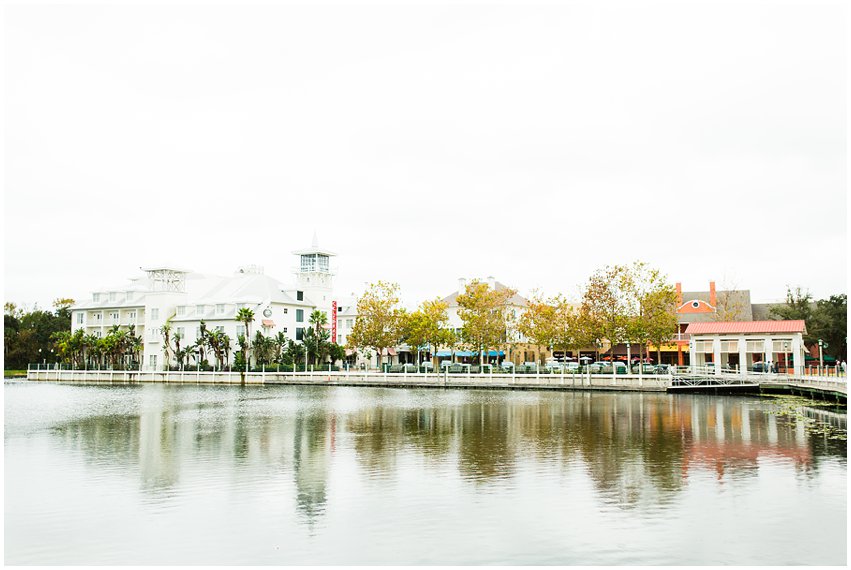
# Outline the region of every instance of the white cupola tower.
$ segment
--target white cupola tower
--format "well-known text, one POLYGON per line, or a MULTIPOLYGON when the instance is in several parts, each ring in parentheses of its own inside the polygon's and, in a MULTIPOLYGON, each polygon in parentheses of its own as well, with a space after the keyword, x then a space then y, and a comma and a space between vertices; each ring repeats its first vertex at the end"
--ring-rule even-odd
POLYGON ((330 266, 330 258, 337 254, 319 247, 317 237, 314 232, 311 248, 291 252, 299 257, 299 265, 295 272, 296 278, 296 287, 299 291, 303 291, 306 298, 316 304, 317 308, 327 312, 332 301, 333 275, 330 266))

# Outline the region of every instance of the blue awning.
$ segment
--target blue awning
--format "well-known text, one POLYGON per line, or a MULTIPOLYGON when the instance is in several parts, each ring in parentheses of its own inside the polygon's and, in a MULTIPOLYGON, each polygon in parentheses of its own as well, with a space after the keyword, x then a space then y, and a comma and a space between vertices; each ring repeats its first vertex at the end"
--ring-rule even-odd
MULTIPOLYGON (((473 357, 479 355, 479 351, 457 351, 453 354, 458 357, 473 357)), ((441 350, 436 353, 436 357, 452 357, 452 352, 448 350, 441 350)), ((503 350, 497 351, 491 350, 487 352, 487 356, 493 357, 500 356, 504 356, 505 354, 503 350)))

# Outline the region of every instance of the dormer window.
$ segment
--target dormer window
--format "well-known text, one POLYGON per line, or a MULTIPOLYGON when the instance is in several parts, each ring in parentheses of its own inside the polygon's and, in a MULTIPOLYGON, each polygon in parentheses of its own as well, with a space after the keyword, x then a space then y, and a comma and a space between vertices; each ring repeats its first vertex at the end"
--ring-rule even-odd
POLYGON ((304 299, 304 295, 303 291, 298 291, 296 292, 297 300, 299 301, 303 301, 304 299))
POLYGON ((196 314, 202 314, 204 311, 204 305, 196 305, 196 309, 195 310, 196 314))
POLYGON ((93 293, 93 301, 95 302, 99 302, 100 300, 100 293, 93 293))
POLYGON ((186 307, 184 306, 178 306, 177 309, 177 315, 180 316, 184 316, 186 307))
POLYGON ((111 302, 115 302, 117 298, 117 293, 113 292, 110 292, 109 295, 109 301, 111 302))

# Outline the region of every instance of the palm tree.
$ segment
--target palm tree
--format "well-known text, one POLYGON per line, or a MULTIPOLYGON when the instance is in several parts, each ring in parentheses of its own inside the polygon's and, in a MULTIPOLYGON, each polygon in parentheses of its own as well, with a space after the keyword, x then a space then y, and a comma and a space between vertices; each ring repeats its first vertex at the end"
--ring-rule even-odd
POLYGON ((283 363, 284 354, 288 344, 288 340, 286 336, 283 332, 278 332, 274 339, 275 357, 275 361, 279 364, 283 363))
POLYGON ((323 312, 319 310, 314 310, 310 315, 309 319, 309 323, 313 325, 316 334, 318 335, 320 330, 323 326, 327 325, 328 321, 327 315, 323 312))
POLYGON ((231 340, 229 336, 225 333, 221 333, 220 341, 224 360, 222 366, 229 366, 229 356, 231 348, 231 340))
POLYGON ((83 329, 79 329, 69 338, 69 347, 71 351, 73 361, 77 367, 85 367, 85 337, 83 329))
MULTIPOLYGON (((135 324, 130 324, 127 336, 129 353, 130 351, 131 360, 130 364, 132 369, 139 369, 139 360, 141 352, 143 348, 143 343, 142 338, 136 335, 135 330, 135 324)), ((176 339, 178 339, 180 335, 175 335, 176 339)))
MULTIPOLYGON (((238 309, 235 319, 239 322, 243 323, 245 327, 245 332, 244 339, 250 339, 250 323, 254 321, 255 316, 253 311, 246 307, 238 309)), ((246 341, 243 350, 243 357, 245 358, 246 372, 248 369, 249 364, 248 345, 246 341)))
POLYGON ((230 340, 224 332, 218 329, 216 329, 207 334, 207 343, 210 349, 215 355, 216 360, 219 370, 221 370, 225 364, 225 354, 227 349, 229 349, 230 340))
POLYGON ((93 334, 88 334, 83 337, 82 342, 82 347, 84 363, 85 368, 91 366, 91 367, 96 368, 99 355, 99 338, 93 334))
POLYGON ((328 343, 330 336, 330 332, 325 328, 328 322, 328 317, 326 313, 317 309, 311 312, 309 319, 309 323, 314 327, 304 331, 303 342, 307 355, 316 364, 321 360, 328 351, 328 343))
POLYGON ((182 371, 184 367, 184 360, 188 355, 188 349, 181 349, 180 343, 184 336, 178 331, 174 334, 174 346, 175 359, 176 359, 178 368, 182 371))
POLYGON ((165 362, 166 369, 167 371, 170 363, 170 352, 171 348, 170 343, 171 328, 171 324, 169 319, 167 319, 161 328, 161 332, 163 339, 163 351, 165 362))
POLYGON ((177 361, 177 364, 181 371, 183 370, 184 366, 184 362, 188 357, 191 354, 192 348, 191 346, 182 349, 178 347, 175 350, 175 357, 177 361))
POLYGON ((301 358, 305 356, 304 346, 290 339, 288 342, 288 353, 292 355, 295 368, 298 368, 298 363, 301 358))
POLYGON ((258 330, 252 343, 252 350, 254 351, 256 363, 262 365, 271 363, 275 345, 273 339, 266 337, 258 330))
POLYGON ((53 333, 50 337, 54 344, 54 349, 57 355, 67 362, 72 360, 71 338, 72 338, 70 331, 58 331, 53 333))
POLYGON ((321 340, 319 335, 314 332, 314 329, 309 328, 303 331, 303 335, 302 342, 307 360, 311 361, 311 363, 315 363, 320 351, 320 344, 321 340))

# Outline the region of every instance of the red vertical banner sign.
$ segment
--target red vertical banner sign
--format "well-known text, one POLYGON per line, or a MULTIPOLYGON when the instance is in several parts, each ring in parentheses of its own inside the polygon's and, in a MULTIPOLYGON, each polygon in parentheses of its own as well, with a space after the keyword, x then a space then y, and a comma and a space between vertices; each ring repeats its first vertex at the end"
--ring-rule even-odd
POLYGON ((337 302, 332 300, 332 306, 331 329, 331 343, 337 343, 337 302))

